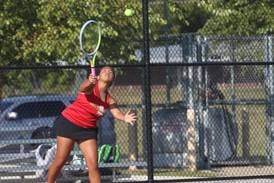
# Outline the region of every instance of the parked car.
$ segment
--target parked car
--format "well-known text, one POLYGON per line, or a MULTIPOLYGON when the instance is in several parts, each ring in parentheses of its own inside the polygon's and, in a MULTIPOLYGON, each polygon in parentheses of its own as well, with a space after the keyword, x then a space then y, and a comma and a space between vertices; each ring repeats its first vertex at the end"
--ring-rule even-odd
POLYGON ((154 167, 181 167, 186 165, 186 154, 187 150, 186 145, 187 139, 186 132, 187 128, 186 119, 186 113, 187 109, 183 107, 177 106, 176 104, 170 106, 159 109, 152 114, 152 118, 153 126, 152 124, 153 138, 153 147, 154 167))
MULTIPOLYGON (((153 147, 154 167, 183 167, 187 165, 187 109, 184 104, 179 102, 159 109, 152 114, 153 147)), ((204 124, 204 135, 206 143, 204 148, 208 151, 205 155, 210 161, 217 162, 228 160, 235 154, 237 146, 238 136, 237 124, 232 121, 231 113, 224 107, 210 107, 207 112, 207 119, 199 124, 204 124)), ((202 112, 206 114, 206 111, 202 112)))
POLYGON ((27 152, 36 147, 37 144, 20 144, 22 145, 14 144, 10 145, 5 141, 19 140, 36 139, 42 137, 46 138, 52 136, 51 129, 53 122, 56 118, 66 106, 70 105, 74 100, 74 96, 58 95, 37 95, 35 96, 19 96, 6 98, 0 101, 0 139, 3 143, 4 140, 6 144, 1 143, 0 149, 0 153, 18 153, 27 152))
MULTIPOLYGON (((75 100, 75 96, 61 95, 34 95, 32 96, 19 96, 6 98, 0 101, 0 154, 28 152, 36 148, 40 144, 13 144, 12 141, 19 140, 38 139, 51 138, 55 138, 52 129, 54 120, 58 117, 63 110, 75 100), (7 143, 9 140, 11 143, 7 143)), ((104 126, 99 129, 104 129, 104 133, 101 133, 100 138, 102 142, 110 142, 114 143, 115 137, 114 126, 109 126, 108 123, 104 122, 104 126)), ((105 121, 113 120, 112 115, 107 113, 104 117, 105 121)))

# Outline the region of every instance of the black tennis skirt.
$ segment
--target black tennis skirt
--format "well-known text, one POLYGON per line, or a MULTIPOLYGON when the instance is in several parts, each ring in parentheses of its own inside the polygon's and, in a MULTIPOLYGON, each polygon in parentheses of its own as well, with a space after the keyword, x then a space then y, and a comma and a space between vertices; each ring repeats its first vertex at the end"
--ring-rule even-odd
POLYGON ((97 136, 98 132, 97 128, 86 128, 80 127, 74 124, 64 117, 64 116, 61 115, 55 120, 53 128, 56 136, 60 136, 72 139, 76 141, 81 141, 89 139, 93 139, 97 140, 97 136))

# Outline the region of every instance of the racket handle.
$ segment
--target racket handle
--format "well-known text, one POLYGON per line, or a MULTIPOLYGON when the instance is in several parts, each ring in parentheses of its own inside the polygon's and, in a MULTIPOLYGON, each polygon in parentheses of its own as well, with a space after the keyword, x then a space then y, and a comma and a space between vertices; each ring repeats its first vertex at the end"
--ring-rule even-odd
POLYGON ((91 74, 92 76, 96 76, 96 73, 95 68, 91 68, 91 74))

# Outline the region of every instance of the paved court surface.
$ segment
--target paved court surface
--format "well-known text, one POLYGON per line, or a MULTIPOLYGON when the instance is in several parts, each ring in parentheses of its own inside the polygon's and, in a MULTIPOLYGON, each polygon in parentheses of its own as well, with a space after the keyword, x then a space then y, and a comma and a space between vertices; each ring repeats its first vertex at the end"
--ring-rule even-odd
MULTIPOLYGON (((227 180, 209 181, 187 181, 177 182, 180 183, 214 183, 274 183, 274 179, 268 179, 264 178, 266 179, 257 179, 239 180, 227 180)), ((147 177, 145 176, 132 176, 129 178, 119 178, 118 180, 119 182, 136 180, 143 181, 147 180, 147 177)), ((155 176, 155 180, 160 180, 162 182, 166 179, 167 179, 167 177, 155 176)), ((178 177, 169 177, 170 180, 175 179, 175 180, 178 179, 178 177)), ((166 183, 170 182, 167 180, 166 183)), ((182 180, 184 178, 182 177, 181 177, 182 180)), ((173 180, 172 182, 174 182, 173 180)), ((180 176, 179 178, 180 179, 180 176)))
MULTIPOLYGON (((247 180, 232 180, 222 181, 224 180, 220 181, 209 181, 191 182, 194 183, 274 183, 274 179, 251 179, 247 180)), ((182 181, 181 183, 183 183, 182 181)))

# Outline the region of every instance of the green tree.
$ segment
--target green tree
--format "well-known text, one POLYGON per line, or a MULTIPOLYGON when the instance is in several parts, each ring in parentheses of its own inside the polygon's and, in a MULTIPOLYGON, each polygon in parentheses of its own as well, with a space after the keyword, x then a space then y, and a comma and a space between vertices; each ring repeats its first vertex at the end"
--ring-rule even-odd
POLYGON ((100 50, 99 58, 108 61, 122 59, 127 61, 133 59, 133 55, 127 54, 132 52, 133 48, 139 46, 142 32, 140 29, 142 24, 141 13, 141 5, 139 1, 135 0, 129 2, 125 1, 118 1, 79 0, 68 0, 64 1, 60 0, 52 1, 45 0, 35 1, 19 1, 4 0, 1 6, 2 13, 1 16, 1 31, 1 37, 4 41, 4 45, 5 49, 1 51, 1 60, 14 60, 14 62, 42 64, 48 63, 53 64, 58 60, 63 60, 72 63, 76 63, 79 59, 81 55, 79 47, 79 42, 78 38, 80 29, 82 24, 89 19, 95 19, 99 21, 102 27, 103 32, 102 43, 100 50), (136 13, 131 17, 126 17, 123 13, 126 7, 134 9, 136 13))
MULTIPOLYGON (((35 27, 31 26, 39 21, 36 15, 37 1, 33 0, 29 0, 21 1, 17 0, 13 1, 3 0, 0 3, 0 38, 1 42, 0 59, 0 66, 16 65, 25 63, 22 56, 24 52, 23 47, 24 42, 31 37, 35 27)), ((0 99, 3 94, 3 87, 7 84, 17 86, 21 85, 21 88, 25 88, 26 84, 21 81, 25 81, 26 73, 10 72, 6 72, 1 70, 0 75, 0 99)), ((15 92, 10 92, 13 94, 15 92)))
POLYGON ((18 0, 13 1, 7 0, 2 0, 0 4, 0 34, 1 44, 0 57, 1 63, 0 61, 0 66, 11 65, 19 64, 24 62, 23 58, 24 50, 25 52, 23 45, 27 40, 32 39, 32 35, 35 31, 35 27, 33 25, 39 22, 38 17, 37 19, 36 9, 38 5, 37 1, 33 0, 26 0, 22 1, 18 0))
MULTIPOLYGON (((94 0, 57 0, 53 1, 45 0, 27 0, 23 1, 17 0, 2 0, 0 6, 1 13, 0 16, 1 56, 1 60, 0 64, 3 66, 12 65, 55 65, 57 60, 61 60, 71 64, 77 64, 81 56, 79 41, 79 35, 80 29, 84 22, 90 19, 94 19, 100 22, 102 30, 102 42, 97 59, 101 62, 116 63, 120 61, 125 62, 130 62, 135 60, 134 51, 138 48, 142 47, 142 24, 141 1, 133 0, 129 1, 121 0, 108 0, 104 1, 94 0), (135 11, 133 16, 129 17, 124 16, 124 9, 131 8, 135 11)), ((52 77, 41 71, 31 72, 23 74, 13 72, 2 74, 2 88, 4 83, 13 84, 17 88, 23 83, 17 81, 19 80, 31 83, 30 87, 24 89, 26 92, 38 87, 46 85, 42 84, 38 85, 37 82, 32 82, 34 77, 41 82, 45 81, 48 86, 64 83, 64 82, 70 75, 57 80, 56 77, 52 77)))
MULTIPOLYGON (((45 0, 1 0, 0 5, 0 35, 1 43, 0 66, 15 65, 23 64, 26 65, 55 65, 57 60, 61 60, 71 64, 78 63, 81 56, 78 37, 80 29, 84 22, 90 19, 95 19, 100 22, 103 31, 102 42, 97 60, 101 62, 114 63, 118 62, 122 63, 135 61, 135 50, 142 48, 142 5, 140 0, 107 0, 103 1, 95 0, 57 0, 53 1, 45 0), (134 15, 129 17, 124 16, 124 10, 129 7, 135 11, 134 15)), ((274 5, 272 0, 195 0, 187 1, 157 0, 155 1, 149 1, 150 35, 153 44, 150 45, 163 44, 155 41, 168 32, 168 34, 178 34, 190 32, 199 32, 205 35, 250 35, 273 34, 274 26, 274 5), (165 2, 167 3, 168 17, 164 14, 165 2)), ((0 76, 2 85, 8 80, 19 86, 21 80, 32 80, 28 78, 39 78, 40 81, 47 80, 47 85, 61 83, 69 77, 61 77, 57 80, 50 77, 45 73, 40 72, 25 74, 4 74, 1 71, 0 76)), ((31 87, 39 87, 34 81, 31 87)))
POLYGON ((211 35, 253 35, 274 34, 274 2, 270 0, 218 0, 214 1, 206 0, 201 0, 198 4, 198 6, 203 8, 210 14, 208 19, 203 27, 199 30, 202 34, 211 35))
MULTIPOLYGON (((18 0, 2 0, 0 6, 1 13, 0 16, 1 58, 0 65, 17 64, 22 63, 29 64, 33 63, 44 64, 46 63, 55 64, 56 60, 63 60, 71 63, 75 63, 79 60, 81 53, 80 53, 78 37, 81 25, 89 19, 95 19, 100 21, 103 31, 102 45, 101 45, 99 57, 102 61, 115 62, 119 60, 130 61, 134 60, 134 50, 141 47, 142 35, 142 8, 141 1, 137 0, 125 1, 127 0, 108 0, 104 1, 94 0, 68 0, 64 1, 60 0, 51 1, 47 0, 26 0, 22 1, 18 0), (135 14, 130 17, 126 17, 123 13, 126 8, 131 8, 135 10, 135 14)), ((173 34, 177 34, 189 32, 199 32, 209 35, 248 35, 269 34, 273 33, 274 27, 274 6, 273 1, 267 0, 218 0, 214 1, 206 0, 178 1, 168 1, 168 7, 169 16, 167 20, 164 14, 164 1, 151 1, 149 10, 151 39, 156 40, 159 36, 164 34, 167 25, 169 29, 169 33, 173 34)))

